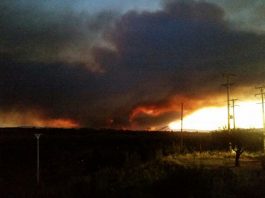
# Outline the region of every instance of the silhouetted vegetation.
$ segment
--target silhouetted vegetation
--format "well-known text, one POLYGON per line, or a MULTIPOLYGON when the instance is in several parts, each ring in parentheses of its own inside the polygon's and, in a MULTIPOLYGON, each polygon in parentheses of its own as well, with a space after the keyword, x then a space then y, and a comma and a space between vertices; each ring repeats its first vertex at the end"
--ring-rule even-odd
MULTIPOLYGON (((62 198, 77 197, 160 197, 172 195, 183 197, 251 197, 246 193, 241 194, 240 187, 248 188, 252 193, 254 188, 259 187, 259 182, 264 182, 264 172, 255 172, 247 177, 257 180, 252 181, 253 189, 243 182, 237 182, 238 176, 227 167, 217 167, 213 169, 208 169, 201 166, 195 167, 188 167, 164 161, 163 157, 180 153, 180 133, 164 132, 142 132, 82 129, 45 129, 23 128, 12 128, 8 129, 0 129, 0 161, 0 197, 58 197, 62 198), (36 185, 36 142, 35 133, 43 134, 40 139, 40 169, 41 181, 39 186, 36 185)), ((259 131, 247 131, 200 133, 183 133, 185 153, 215 152, 217 151, 228 152, 230 142, 234 145, 242 144, 246 151, 257 152, 263 150, 263 136, 259 131)), ((258 197, 262 197, 265 193, 262 189, 255 191, 258 197)))

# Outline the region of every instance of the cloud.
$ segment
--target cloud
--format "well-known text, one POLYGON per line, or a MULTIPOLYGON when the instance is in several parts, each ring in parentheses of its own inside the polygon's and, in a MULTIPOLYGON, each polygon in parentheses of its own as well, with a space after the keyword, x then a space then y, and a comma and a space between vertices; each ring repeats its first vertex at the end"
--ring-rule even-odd
POLYGON ((264 56, 265 36, 254 32, 242 31, 231 27, 224 10, 215 4, 195 1, 165 1, 159 11, 130 11, 120 16, 110 12, 102 12, 91 15, 87 13, 72 13, 66 10, 54 14, 41 9, 35 14, 32 10, 24 16, 25 10, 20 8, 14 9, 22 11, 14 14, 8 8, 1 21, 1 26, 5 27, 0 33, 1 38, 0 97, 0 109, 1 113, 15 112, 16 115, 28 111, 38 115, 44 123, 62 120, 77 123, 81 126, 96 127, 129 128, 138 129, 163 126, 179 117, 180 103, 185 102, 186 115, 202 107, 223 105, 225 100, 224 93, 222 73, 227 72, 237 74, 237 82, 233 88, 240 92, 240 87, 249 87, 262 82, 265 76, 264 66, 265 60, 264 56))

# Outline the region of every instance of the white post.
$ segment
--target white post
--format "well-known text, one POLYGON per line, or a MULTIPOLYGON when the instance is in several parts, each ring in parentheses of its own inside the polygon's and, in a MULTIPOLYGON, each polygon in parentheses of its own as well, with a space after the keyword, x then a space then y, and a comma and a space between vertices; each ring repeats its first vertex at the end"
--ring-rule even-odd
POLYGON ((37 183, 39 186, 40 177, 40 173, 39 168, 40 168, 39 153, 39 141, 41 134, 35 134, 35 136, 37 140, 37 168, 36 172, 37 170, 36 175, 37 179, 37 183))

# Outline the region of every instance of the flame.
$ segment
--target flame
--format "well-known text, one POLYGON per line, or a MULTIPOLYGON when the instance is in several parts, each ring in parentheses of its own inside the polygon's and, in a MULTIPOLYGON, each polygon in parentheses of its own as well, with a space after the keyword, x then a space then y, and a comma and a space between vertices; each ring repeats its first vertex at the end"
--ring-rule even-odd
POLYGON ((141 114, 145 114, 153 117, 159 116, 159 115, 168 111, 170 109, 164 108, 160 108, 154 105, 149 105, 151 106, 139 106, 135 108, 132 112, 130 116, 130 121, 132 121, 141 114))
POLYGON ((213 100, 203 98, 198 98, 194 99, 190 98, 187 96, 174 96, 165 101, 160 102, 156 104, 149 104, 139 105, 133 109, 129 117, 130 122, 132 122, 138 117, 142 115, 147 115, 152 117, 156 117, 162 115, 162 114, 175 111, 176 112, 180 112, 180 107, 181 103, 184 103, 185 109, 185 113, 188 114, 192 113, 195 110, 199 108, 197 107, 208 105, 206 106, 213 104, 218 104, 221 102, 217 99, 213 100))
POLYGON ((18 127, 22 126, 37 127, 43 127, 62 128, 76 128, 81 127, 79 123, 72 119, 66 118, 48 118, 44 116, 40 113, 35 111, 30 111, 28 112, 22 112, 24 113, 18 112, 0 112, 0 126, 3 127, 18 127))
MULTIPOLYGON (((204 130, 208 131, 212 130, 223 129, 227 127, 227 109, 226 105, 221 107, 206 107, 198 110, 189 115, 185 116, 183 120, 183 126, 185 130, 204 130)), ((259 101, 247 101, 238 103, 238 108, 235 109, 235 128, 262 128, 262 114, 261 107, 256 103, 259 101)), ((181 122, 180 120, 176 120, 176 121, 169 123, 169 128, 172 130, 180 130, 180 126, 181 122)), ((231 128, 233 128, 233 119, 231 119, 231 128)))
POLYGON ((38 120, 34 122, 33 123, 34 126, 40 127, 44 127, 61 128, 78 128, 79 126, 80 125, 76 122, 70 119, 66 119, 61 118, 57 119, 53 119, 43 120, 38 120))

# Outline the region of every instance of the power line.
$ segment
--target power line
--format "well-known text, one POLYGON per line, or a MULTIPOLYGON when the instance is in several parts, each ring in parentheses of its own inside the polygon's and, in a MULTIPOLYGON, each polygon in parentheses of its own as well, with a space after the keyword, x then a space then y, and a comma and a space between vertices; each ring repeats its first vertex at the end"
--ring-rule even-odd
POLYGON ((235 77, 235 74, 227 73, 222 75, 224 76, 223 77, 226 79, 226 83, 221 85, 225 86, 227 89, 227 123, 228 131, 230 131, 230 93, 231 85, 232 87, 233 83, 231 83, 231 77, 235 77))

